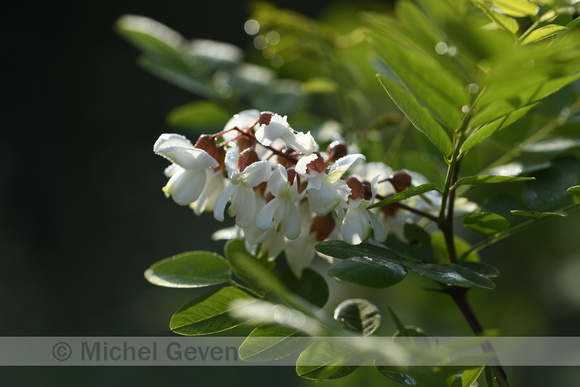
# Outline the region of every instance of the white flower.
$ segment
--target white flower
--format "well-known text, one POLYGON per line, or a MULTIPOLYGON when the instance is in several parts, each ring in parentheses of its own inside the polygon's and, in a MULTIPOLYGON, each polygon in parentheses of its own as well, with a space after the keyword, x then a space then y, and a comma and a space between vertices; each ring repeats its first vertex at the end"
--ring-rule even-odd
MULTIPOLYGON (((224 131, 230 130, 236 128, 243 130, 247 128, 252 126, 257 123, 260 117, 260 112, 255 109, 245 110, 235 115, 225 124, 224 131)), ((239 132, 235 131, 231 131, 224 134, 222 137, 225 141, 231 140, 238 136, 239 132)))
POLYGON ((251 164, 240 171, 237 165, 238 154, 235 148, 228 151, 226 155, 226 165, 228 172, 230 183, 218 196, 214 208, 214 217, 219 221, 223 221, 225 206, 229 200, 231 203, 228 212, 230 216, 235 216, 237 225, 241 227, 248 227, 252 225, 255 219, 257 207, 255 194, 253 188, 265 181, 267 181, 271 174, 271 168, 270 163, 266 160, 258 161, 251 164))
POLYGON ((206 183, 204 189, 196 201, 190 205, 194 211, 196 215, 200 215, 203 211, 212 211, 220 192, 226 187, 226 180, 224 177, 223 170, 214 171, 210 170, 206 170, 206 183))
POLYGON ((256 131, 255 135, 259 143, 265 146, 271 145, 275 140, 279 139, 283 140, 286 145, 300 153, 305 154, 310 154, 316 151, 318 146, 310 132, 306 133, 298 132, 294 131, 289 125, 285 115, 284 117, 274 114, 267 125, 261 125, 256 131))
POLYGON ((327 173, 323 170, 308 167, 313 163, 320 162, 320 155, 314 154, 304 157, 299 160, 295 168, 298 173, 302 175, 309 181, 306 189, 308 193, 308 200, 311 208, 315 213, 323 215, 333 210, 343 200, 348 196, 350 190, 346 184, 341 178, 346 172, 356 161, 366 159, 362 154, 356 154, 344 156, 335 162, 327 173))
POLYGON ((288 179, 288 175, 286 170, 283 166, 279 165, 268 181, 268 189, 272 194, 275 197, 263 207, 256 218, 256 226, 259 230, 266 231, 274 228, 277 232, 281 232, 289 239, 296 239, 300 235, 301 225, 299 213, 295 203, 301 200, 301 196, 297 191, 297 184, 291 184, 288 179))
POLYGON ((285 250, 284 250, 287 262, 289 267, 297 278, 301 278, 303 270, 310 265, 316 254, 314 246, 318 243, 315 233, 303 232, 298 238, 287 242, 285 250))
POLYGON ((188 205, 198 199, 204 188, 206 181, 206 170, 210 168, 215 168, 220 165, 212 156, 202 149, 194 148, 190 141, 182 135, 176 134, 162 134, 158 139, 154 145, 154 152, 166 158, 174 164, 166 170, 166 175, 170 178, 163 190, 166 194, 171 196, 176 203, 182 205, 188 205))
MULTIPOLYGON (((371 184, 372 192, 372 197, 370 201, 366 200, 362 197, 350 197, 345 204, 347 211, 342 221, 341 232, 343 240, 349 244, 356 245, 361 243, 370 237, 371 230, 374 230, 374 239, 379 242, 385 241, 387 237, 386 229, 384 225, 376 215, 367 208, 374 200, 376 193, 379 176, 375 176, 371 184)), ((364 190, 362 184, 354 177, 354 184, 361 185, 357 191, 362 192, 357 195, 363 195, 364 190)))

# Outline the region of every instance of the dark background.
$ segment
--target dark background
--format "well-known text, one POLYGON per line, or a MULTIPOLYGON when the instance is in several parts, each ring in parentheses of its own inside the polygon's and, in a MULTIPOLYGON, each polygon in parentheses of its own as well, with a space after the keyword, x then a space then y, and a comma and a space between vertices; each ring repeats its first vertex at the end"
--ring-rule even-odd
MULTIPOLYGON (((199 218, 165 198, 160 189, 167 182, 162 173, 168 162, 152 153, 153 143, 162 132, 174 131, 164 121, 169 110, 197 98, 139 69, 135 62, 138 52, 112 31, 116 18, 126 13, 148 16, 173 28, 187 38, 205 38, 232 43, 243 48, 251 47, 251 39, 242 31, 247 15, 245 3, 233 0, 203 2, 187 1, 105 1, 98 2, 12 3, 4 5, 0 25, 2 41, 2 133, 0 141, 0 336, 171 336, 168 327, 170 316, 184 303, 198 295, 197 291, 158 288, 144 281, 143 271, 158 260, 184 251, 202 249, 220 251, 223 243, 211 242, 209 235, 221 226, 208 214, 199 218)), ((578 216, 551 223, 551 240, 544 239, 540 227, 486 251, 484 258, 502 269, 497 292, 476 291, 473 295, 485 326, 508 328, 506 335, 577 335, 580 301, 561 298, 558 285, 543 286, 541 280, 566 275, 562 262, 580 273, 575 261, 580 243, 569 234, 578 228, 578 216)), ((158 367, 14 368, 0 368, 3 385, 157 385, 173 383, 203 385, 303 385, 291 367, 181 368, 158 367)), ((422 291, 411 279, 395 292, 387 292, 384 300, 400 312, 414 296, 417 301, 416 315, 402 314, 409 323, 431 323, 431 334, 470 335, 469 329, 448 300, 422 291)), ((549 386, 550 375, 559 374, 561 380, 574 380, 575 368, 530 370, 525 378, 549 386)), ((273 3, 312 16, 319 14, 331 1, 277 1, 273 3)), ((374 382, 377 377, 358 372, 357 386, 374 382)))

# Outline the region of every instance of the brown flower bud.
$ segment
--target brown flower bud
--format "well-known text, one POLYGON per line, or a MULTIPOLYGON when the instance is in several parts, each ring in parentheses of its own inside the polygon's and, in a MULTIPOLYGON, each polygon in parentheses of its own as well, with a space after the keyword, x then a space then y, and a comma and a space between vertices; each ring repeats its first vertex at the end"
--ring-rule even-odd
POLYGON ((274 116, 274 113, 266 111, 262 112, 259 118, 258 123, 261 125, 269 125, 272 117, 274 116))
POLYGON ((388 205, 380 207, 380 211, 386 216, 389 217, 394 217, 399 209, 399 208, 396 203, 393 203, 388 205))
POLYGON ((316 215, 312 220, 310 228, 308 233, 315 233, 316 237, 316 240, 320 242, 325 240, 330 234, 333 230, 335 226, 335 221, 330 213, 326 215, 316 215))
POLYGON ((218 148, 216 144, 215 138, 214 137, 210 135, 205 134, 200 136, 194 146, 194 148, 202 149, 210 155, 215 158, 215 154, 218 148))
POLYGON ((239 155, 238 162, 238 168, 240 172, 242 172, 250 165, 256 162, 260 161, 260 160, 256 152, 252 149, 246 149, 239 155))
POLYGON ((250 148, 254 145, 254 141, 245 136, 242 136, 236 140, 236 143, 237 145, 242 151, 250 148))
POLYGON ((321 173, 323 173, 326 169, 326 165, 320 153, 316 152, 315 153, 317 156, 317 158, 309 163, 308 165, 307 163, 306 170, 309 171, 315 171, 321 173))
POLYGON ((412 182, 412 177, 407 173, 403 171, 398 171, 400 172, 397 172, 389 178, 389 180, 397 193, 404 191, 411 186, 412 182))
POLYGON ((291 185, 297 184, 297 186, 300 186, 300 178, 293 167, 289 168, 287 168, 288 180, 289 181, 291 185))
POLYGON ((327 148, 328 157, 328 161, 335 161, 342 157, 346 156, 348 153, 347 145, 345 142, 337 141, 332 141, 327 148))
POLYGON ((355 177, 349 177, 346 181, 346 183, 351 190, 351 192, 348 196, 348 199, 360 199, 364 198, 365 194, 365 190, 362 183, 355 177))
POLYGON ((372 188, 370 183, 368 182, 364 182, 362 183, 364 190, 364 199, 367 200, 371 200, 372 198, 372 188))

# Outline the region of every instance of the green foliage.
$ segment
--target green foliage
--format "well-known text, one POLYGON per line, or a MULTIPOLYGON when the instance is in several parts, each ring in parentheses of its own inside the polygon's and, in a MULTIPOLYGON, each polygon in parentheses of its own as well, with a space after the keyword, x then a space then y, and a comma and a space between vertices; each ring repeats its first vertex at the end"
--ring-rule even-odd
MULTIPOLYGON (((465 316, 477 321, 465 295, 469 288, 493 289, 500 270, 481 261, 478 251, 546 218, 565 216, 580 205, 580 137, 578 133, 580 113, 580 47, 578 5, 559 1, 493 0, 398 0, 392 12, 362 12, 362 26, 356 24, 350 11, 333 20, 317 21, 266 3, 253 3, 251 19, 260 25, 253 44, 259 49, 244 62, 242 50, 228 44, 203 40, 189 41, 165 25, 141 16, 122 16, 116 24, 116 31, 143 53, 138 62, 146 70, 205 99, 177 107, 167 116, 169 125, 197 131, 219 132, 231 115, 249 107, 294 116, 302 130, 327 137, 321 141, 328 143, 340 132, 347 142, 357 143, 370 161, 384 161, 396 169, 419 170, 431 180, 393 194, 384 194, 365 209, 391 217, 390 209, 413 211, 413 222, 394 226, 383 245, 375 241, 352 245, 340 240, 327 240, 314 246, 318 253, 339 259, 326 273, 337 280, 377 290, 391 287, 402 281, 410 271, 437 284, 440 292, 450 294, 465 316), (472 243, 455 234, 460 216, 465 227, 479 237, 472 243), (323 122, 340 122, 342 130, 327 136, 323 122), (419 202, 429 205, 404 205, 419 202), (440 201, 429 199, 433 193, 440 201)), ((228 283, 232 285, 198 297, 175 312, 169 328, 181 335, 200 335, 220 332, 248 322, 257 325, 240 348, 240 358, 254 362, 272 361, 301 351, 295 368, 299 376, 319 382, 346 376, 357 370, 356 359, 366 356, 358 348, 317 339, 307 346, 292 339, 310 332, 339 336, 371 335, 380 324, 380 309, 364 299, 348 299, 336 308, 333 320, 323 311, 332 290, 320 273, 306 268, 298 278, 289 269, 279 274, 275 262, 264 258, 264 245, 257 244, 255 252, 247 252, 244 239, 232 239, 225 244, 225 258, 209 252, 189 252, 155 263, 144 275, 153 284, 171 287, 200 287, 228 283), (304 329, 275 318, 275 309, 304 320, 304 329)), ((470 386, 477 380, 484 367, 411 367, 377 366, 377 370, 391 381, 403 385, 470 386)), ((387 307, 400 336, 422 336, 422 330, 403 325, 393 311, 387 307)), ((506 385, 496 367, 485 372, 506 385)))
POLYGON ((153 284, 160 286, 179 288, 192 288, 216 285, 226 282, 231 278, 232 273, 228 262, 222 257, 214 253, 198 251, 183 253, 158 262, 151 266, 145 273, 145 278, 153 284))

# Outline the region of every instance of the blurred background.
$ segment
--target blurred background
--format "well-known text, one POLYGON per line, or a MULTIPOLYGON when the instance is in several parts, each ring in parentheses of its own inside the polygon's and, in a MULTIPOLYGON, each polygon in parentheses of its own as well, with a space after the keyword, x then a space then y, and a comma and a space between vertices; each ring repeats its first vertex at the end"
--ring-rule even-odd
MULTIPOLYGON (((205 290, 164 289, 148 284, 143 277, 144 270, 160 259, 188 250, 222 250, 224 243, 211 241, 210 234, 223 226, 207 214, 200 218, 163 197, 165 160, 153 154, 152 145, 161 133, 175 130, 166 124, 167 112, 198 97, 155 77, 136 66, 137 51, 112 31, 117 18, 125 13, 148 16, 173 28, 187 38, 203 38, 227 42, 251 51, 252 39, 242 30, 249 11, 243 1, 223 0, 202 3, 176 0, 158 1, 99 1, 28 4, 20 1, 7 4, 0 17, 4 51, 3 70, 3 118, 0 159, 0 336, 171 336, 168 326, 171 315, 182 305, 205 290)), ((474 290, 470 296, 484 326, 508 336, 577 336, 580 316, 580 268, 579 213, 567 218, 547 221, 543 228, 534 228, 482 252, 483 260, 499 267, 502 273, 496 291, 474 290)), ((3 385, 76 385, 93 386, 137 383, 142 386, 178 383, 225 385, 314 385, 297 377, 293 368, 256 367, 220 368, 155 367, 17 368, 0 367, 3 385)), ((348 287, 349 297, 368 297, 380 306, 390 305, 405 323, 421 326, 430 335, 470 335, 469 328, 448 298, 419 289, 430 284, 411 277, 395 287, 377 292, 348 287)), ((580 380, 580 371, 575 368, 508 369, 516 385, 568 385, 571 380, 580 380)), ((339 1, 274 1, 276 5, 310 16, 322 16, 339 6, 339 1)), ((373 370, 363 370, 329 385, 385 385, 388 381, 373 370)), ((391 335, 396 329, 385 315, 381 334, 391 335)), ((331 311, 346 288, 335 284, 335 297, 329 304, 331 311)))

